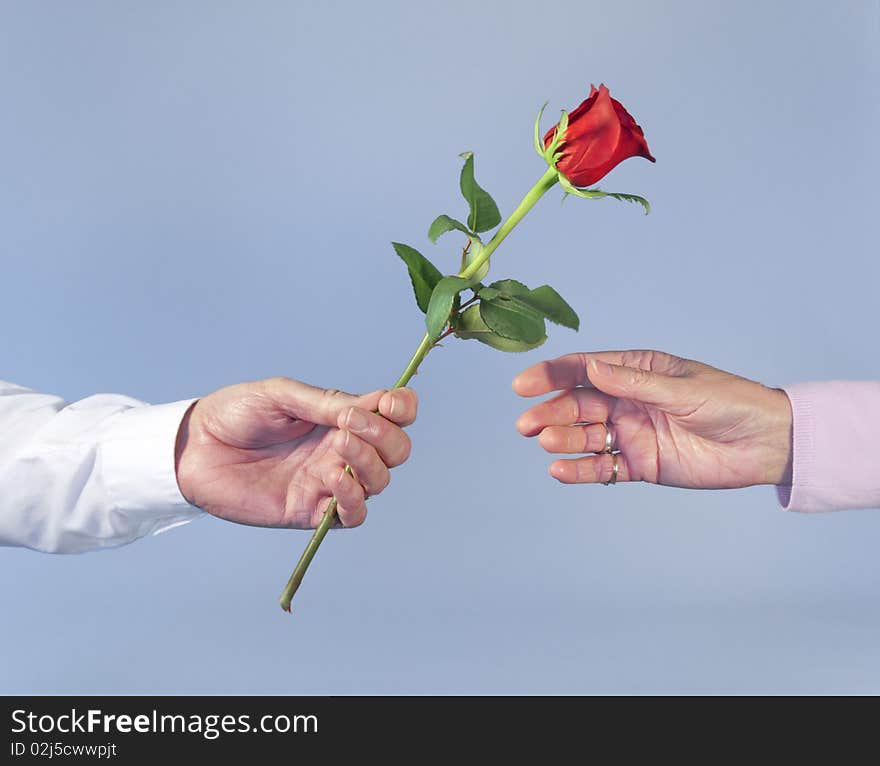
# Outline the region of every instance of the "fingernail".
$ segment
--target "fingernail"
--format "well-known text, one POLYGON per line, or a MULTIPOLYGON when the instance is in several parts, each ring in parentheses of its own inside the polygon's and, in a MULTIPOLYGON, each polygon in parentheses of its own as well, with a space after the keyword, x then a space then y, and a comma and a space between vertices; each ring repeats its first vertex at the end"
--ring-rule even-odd
POLYGON ((391 396, 391 401, 389 409, 389 417, 394 417, 396 412, 400 412, 401 408, 400 403, 398 400, 398 397, 393 394, 391 396))
POLYGON ((346 421, 346 425, 348 429, 356 433, 367 431, 369 423, 367 416, 362 412, 354 408, 349 411, 346 421))

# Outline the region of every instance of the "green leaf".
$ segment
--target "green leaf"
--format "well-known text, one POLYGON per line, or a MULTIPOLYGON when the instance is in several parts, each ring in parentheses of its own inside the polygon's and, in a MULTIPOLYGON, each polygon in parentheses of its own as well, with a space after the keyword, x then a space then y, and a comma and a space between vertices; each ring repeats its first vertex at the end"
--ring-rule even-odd
POLYGON ((432 243, 436 243, 437 239, 443 234, 453 230, 457 230, 471 237, 477 236, 471 232, 464 224, 453 218, 444 214, 439 216, 434 220, 429 228, 428 237, 432 243))
POLYGON ((518 296, 517 300, 521 301, 555 323, 577 331, 579 327, 579 317, 569 304, 550 286, 545 285, 529 291, 526 295, 518 296))
POLYGON ((455 336, 464 339, 475 339, 495 349, 507 352, 524 352, 538 347, 546 341, 546 334, 535 342, 529 343, 504 337, 492 331, 483 320, 480 314, 479 306, 475 305, 468 308, 461 314, 455 336))
POLYGON ((528 294, 530 291, 528 287, 519 281, 511 279, 504 279, 491 283, 489 287, 509 296, 516 296, 528 294))
POLYGON ((434 341, 439 336, 446 325, 453 307, 455 297, 463 290, 471 286, 475 280, 465 279, 454 276, 445 276, 437 282, 430 297, 426 312, 426 324, 429 337, 434 341))
POLYGON ((569 304, 552 288, 546 285, 532 290, 518 280, 506 279, 497 281, 486 287, 478 287, 478 294, 485 309, 481 315, 491 329, 506 337, 529 341, 537 336, 536 320, 540 318, 540 330, 544 332, 543 317, 556 323, 577 330, 579 326, 579 318, 569 304))
POLYGON ((520 299, 502 294, 491 300, 482 299, 479 304, 481 318, 492 331, 506 338, 523 342, 527 344, 535 343, 546 335, 544 320, 540 313, 523 303, 520 299))
POLYGON ((558 176, 560 184, 566 193, 589 199, 608 197, 621 201, 640 204, 644 207, 646 215, 650 213, 650 204, 648 200, 638 195, 621 193, 605 192, 598 188, 592 189, 583 189, 573 186, 569 180, 560 172, 558 176))
POLYGON ((429 303, 433 290, 442 277, 442 273, 426 258, 413 248, 407 245, 393 242, 392 244, 399 257, 406 263, 419 309, 423 312, 427 312, 429 303))
POLYGON ((529 294, 530 291, 528 287, 522 283, 511 279, 507 279, 494 282, 488 286, 481 286, 476 290, 482 299, 489 301, 496 299, 500 295, 507 297, 511 297, 529 294))
POLYGON ((474 164, 473 153, 467 152, 460 155, 466 159, 461 172, 460 185, 462 194, 469 205, 470 211, 467 223, 470 230, 478 233, 487 231, 498 225, 501 221, 501 216, 496 204, 490 195, 477 184, 474 177, 474 164))

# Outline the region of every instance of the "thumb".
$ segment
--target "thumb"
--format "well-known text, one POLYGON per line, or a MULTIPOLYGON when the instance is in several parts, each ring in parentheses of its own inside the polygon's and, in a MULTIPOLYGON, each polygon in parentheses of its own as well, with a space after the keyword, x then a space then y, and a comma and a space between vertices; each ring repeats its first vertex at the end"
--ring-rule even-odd
POLYGON ((684 379, 670 376, 644 369, 612 364, 593 358, 588 362, 587 373, 590 383, 603 393, 620 398, 626 398, 661 407, 668 407, 678 403, 686 393, 684 379))
POLYGON ((375 410, 385 390, 381 389, 364 395, 355 395, 334 389, 328 389, 317 387, 289 378, 273 378, 265 381, 265 393, 273 402, 289 416, 312 423, 325 426, 335 426, 341 411, 354 406, 369 410, 375 410))

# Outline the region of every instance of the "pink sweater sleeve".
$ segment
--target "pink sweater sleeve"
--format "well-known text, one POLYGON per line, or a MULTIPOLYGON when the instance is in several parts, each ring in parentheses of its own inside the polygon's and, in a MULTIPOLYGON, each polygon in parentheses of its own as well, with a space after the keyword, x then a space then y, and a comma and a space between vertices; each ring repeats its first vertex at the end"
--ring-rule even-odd
POLYGON ((785 510, 805 512, 829 511, 862 508, 880 508, 880 382, 835 381, 831 382, 795 384, 784 389, 791 403, 793 415, 793 463, 792 486, 778 486, 777 491, 780 502, 785 510))

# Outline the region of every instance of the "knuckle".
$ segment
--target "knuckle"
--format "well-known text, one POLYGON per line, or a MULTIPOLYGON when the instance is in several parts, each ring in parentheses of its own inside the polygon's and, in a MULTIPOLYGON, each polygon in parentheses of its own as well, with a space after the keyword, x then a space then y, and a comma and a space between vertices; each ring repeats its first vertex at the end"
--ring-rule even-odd
POLYGON ((604 448, 604 426, 600 424, 587 427, 584 429, 582 438, 584 451, 597 452, 604 448))
POLYGON ((261 389, 264 394, 270 396, 275 392, 286 387, 291 381, 291 379, 284 376, 274 376, 261 380, 257 385, 259 390, 261 389))
POLYGON ((641 368, 648 360, 648 355, 652 352, 642 349, 633 349, 623 352, 621 360, 623 366, 637 368, 641 368))
POLYGON ((401 435, 398 444, 396 455, 395 465, 399 465, 405 462, 409 457, 411 453, 411 441, 405 433, 401 432, 401 435))
POLYGON ((636 355, 637 360, 637 364, 640 369, 652 369, 652 364, 654 360, 654 351, 650 350, 639 350, 636 355))
POLYGON ((380 415, 379 416, 371 412, 367 413, 368 433, 379 439, 385 438, 389 433, 393 433, 393 430, 399 430, 399 428, 388 420, 380 415))
POLYGON ((318 473, 319 480, 323 486, 322 492, 335 492, 342 482, 344 473, 344 469, 338 461, 334 460, 331 462, 327 462, 318 473))
POLYGON ((592 462, 587 460, 580 460, 575 463, 575 478, 577 482, 586 482, 596 480, 596 472, 592 462))
POLYGON ((349 431, 339 431, 338 439, 341 444, 340 453, 349 459, 358 459, 362 453, 364 445, 360 439, 349 431))
POLYGON ((633 369, 629 374, 627 381, 628 385, 635 387, 645 383, 647 379, 647 373, 641 369, 633 369))
POLYGON ((645 368, 652 371, 663 367, 665 363, 667 363, 670 358, 668 354, 654 350, 649 350, 644 352, 645 356, 645 368))

